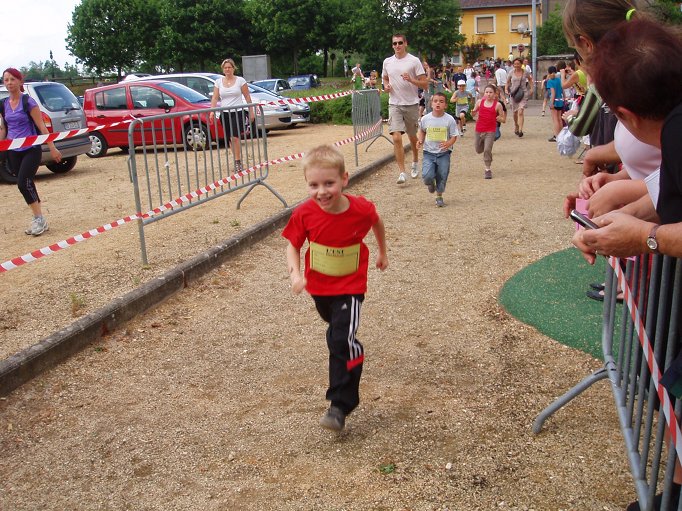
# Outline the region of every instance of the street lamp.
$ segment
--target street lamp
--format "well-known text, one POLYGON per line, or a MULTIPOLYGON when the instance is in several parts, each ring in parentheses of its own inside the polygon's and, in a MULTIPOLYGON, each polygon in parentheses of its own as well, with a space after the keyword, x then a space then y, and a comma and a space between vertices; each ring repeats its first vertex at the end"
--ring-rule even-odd
POLYGON ((52 80, 54 83, 55 79, 55 63, 53 57, 53 53, 51 49, 49 55, 51 64, 52 80))

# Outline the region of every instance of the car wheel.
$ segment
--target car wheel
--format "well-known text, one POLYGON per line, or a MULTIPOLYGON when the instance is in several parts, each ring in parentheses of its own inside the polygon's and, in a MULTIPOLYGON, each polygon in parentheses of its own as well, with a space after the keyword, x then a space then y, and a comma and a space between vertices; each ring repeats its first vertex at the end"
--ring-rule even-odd
POLYGON ((47 168, 54 173, 60 174, 65 173, 71 170, 75 167, 77 161, 77 157, 75 155, 74 157, 66 158, 62 160, 58 163, 54 162, 46 165, 47 168))
POLYGON ((5 157, 0 159, 0 180, 4 181, 4 182, 12 184, 16 184, 18 180, 17 176, 11 173, 8 164, 8 160, 5 155, 5 157))
POLYGON ((187 147, 195 151, 202 150, 206 148, 209 138, 208 132, 205 126, 196 124, 194 125, 187 125, 184 134, 184 140, 187 147))
POLYGON ((86 153, 87 157, 96 158, 102 157, 106 155, 108 149, 108 145, 104 137, 100 133, 96 132, 91 132, 89 136, 91 142, 91 146, 90 150, 86 153))

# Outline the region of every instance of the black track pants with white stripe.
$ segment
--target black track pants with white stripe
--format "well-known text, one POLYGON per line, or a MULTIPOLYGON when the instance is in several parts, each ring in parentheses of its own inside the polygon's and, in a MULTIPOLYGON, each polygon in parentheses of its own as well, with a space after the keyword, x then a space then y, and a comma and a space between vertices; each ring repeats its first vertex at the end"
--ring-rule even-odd
POLYGON ((339 295, 335 296, 312 296, 318 311, 323 320, 329 324, 326 334, 326 338, 329 351, 329 387, 326 394, 326 399, 330 401, 332 405, 341 409, 345 414, 349 414, 359 403, 359 385, 364 357, 363 347, 356 337, 356 333, 359 326, 361 305, 364 299, 364 295, 339 295))

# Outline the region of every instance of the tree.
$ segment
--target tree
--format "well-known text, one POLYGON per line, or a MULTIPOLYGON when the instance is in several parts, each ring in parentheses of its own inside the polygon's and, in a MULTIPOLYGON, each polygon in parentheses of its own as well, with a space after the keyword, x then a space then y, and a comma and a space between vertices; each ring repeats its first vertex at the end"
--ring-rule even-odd
POLYGON ((83 0, 75 7, 72 17, 72 23, 68 24, 67 48, 77 59, 80 63, 100 74, 115 70, 120 78, 123 69, 134 70, 149 49, 153 47, 159 31, 159 8, 157 0, 118 0, 114 2, 107 0, 83 0))
POLYGON ((417 2, 410 0, 382 0, 383 8, 387 12, 395 27, 406 35, 410 44, 414 50, 431 59, 439 59, 444 55, 450 55, 464 43, 465 37, 460 34, 459 23, 461 12, 458 2, 454 0, 431 0, 427 2, 417 2))
POLYGON ((548 18, 542 25, 537 27, 537 55, 555 55, 573 53, 573 51, 569 46, 563 31, 562 16, 558 4, 553 11, 549 14, 548 18))
POLYGON ((461 48, 465 56, 465 61, 472 63, 478 61, 482 54, 484 50, 490 48, 490 47, 485 38, 481 36, 475 36, 463 46, 461 48))
POLYGON ((311 31, 316 21, 316 13, 325 9, 320 5, 324 0, 247 0, 246 7, 247 14, 254 28, 255 35, 261 42, 263 49, 269 53, 281 55, 287 52, 292 58, 294 73, 298 73, 298 60, 300 53, 320 49, 322 46, 312 41, 311 31))
POLYGON ((682 10, 680 9, 679 2, 675 0, 657 0, 651 6, 651 10, 656 18, 664 22, 672 24, 682 24, 682 10))
POLYGON ((460 7, 456 0, 432 0, 428 2, 419 2, 408 0, 348 0, 351 14, 342 20, 338 29, 339 37, 339 47, 364 53, 368 62, 380 64, 391 52, 390 43, 392 33, 403 33, 407 37, 411 52, 431 58, 439 58, 443 55, 453 54, 466 39, 459 32, 460 7))
POLYGON ((245 19, 244 1, 210 0, 161 0, 160 15, 161 28, 154 49, 149 56, 153 63, 167 70, 172 69, 180 71, 193 70, 203 71, 212 68, 218 69, 222 60, 228 57, 234 58, 250 48, 251 34, 245 19))
POLYGON ((355 52, 364 54, 366 62, 373 68, 380 69, 384 58, 390 53, 390 38, 394 28, 391 19, 383 13, 383 0, 349 0, 345 3, 347 10, 347 14, 340 18, 337 26, 338 42, 336 47, 341 48, 346 52, 355 52))

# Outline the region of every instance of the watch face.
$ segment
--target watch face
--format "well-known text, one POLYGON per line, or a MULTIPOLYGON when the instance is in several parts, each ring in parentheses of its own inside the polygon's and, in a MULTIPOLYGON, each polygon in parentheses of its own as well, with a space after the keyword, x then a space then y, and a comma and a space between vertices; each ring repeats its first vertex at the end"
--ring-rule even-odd
POLYGON ((650 250, 655 251, 658 249, 658 244, 656 239, 651 237, 646 239, 648 240, 646 241, 647 245, 650 250))

